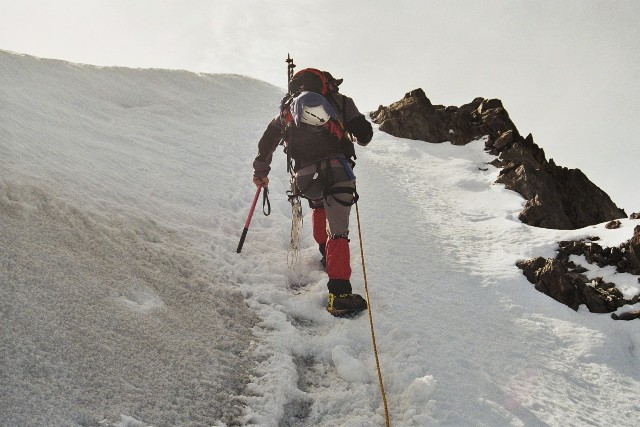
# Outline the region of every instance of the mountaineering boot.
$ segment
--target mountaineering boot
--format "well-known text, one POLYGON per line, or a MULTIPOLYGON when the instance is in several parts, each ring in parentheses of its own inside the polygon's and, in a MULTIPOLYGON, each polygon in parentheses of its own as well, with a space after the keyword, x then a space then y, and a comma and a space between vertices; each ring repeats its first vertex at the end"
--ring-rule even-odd
POLYGON ((328 284, 329 296, 328 298, 327 311, 334 316, 339 317, 349 317, 367 309, 367 302, 363 297, 357 294, 353 294, 351 284, 349 280, 335 279, 329 279, 328 284))
POLYGON ((348 317, 367 309, 367 302, 363 297, 357 294, 342 294, 338 295, 330 293, 328 298, 327 311, 334 316, 339 317, 348 317))

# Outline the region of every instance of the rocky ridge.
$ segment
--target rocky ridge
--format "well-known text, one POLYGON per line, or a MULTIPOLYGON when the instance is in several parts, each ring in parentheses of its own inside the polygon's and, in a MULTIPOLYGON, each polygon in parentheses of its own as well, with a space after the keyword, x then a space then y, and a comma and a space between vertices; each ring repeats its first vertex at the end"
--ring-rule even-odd
MULTIPOLYGON (((485 150, 497 157, 491 164, 501 169, 496 182, 521 195, 527 200, 518 218, 528 225, 553 229, 576 229, 609 221, 608 227, 620 226, 618 219, 627 217, 625 211, 617 207, 606 193, 589 180, 579 169, 570 169, 556 165, 553 159, 547 160, 543 149, 535 143, 531 134, 523 137, 511 120, 501 101, 497 99, 476 98, 470 103, 459 107, 433 105, 421 88, 406 93, 404 98, 386 107, 381 106, 370 116, 381 130, 395 136, 435 143, 449 142, 455 145, 464 145, 485 136, 485 150)), ((570 255, 583 255, 587 261, 601 266, 614 265, 617 271, 640 275, 640 226, 636 226, 632 239, 615 248, 604 248, 596 243, 596 238, 578 241, 560 242, 557 257, 547 259, 540 257, 516 263, 527 278, 539 291, 576 310, 584 303, 592 313, 616 312, 622 306, 640 302, 640 294, 627 299, 612 283, 605 283, 602 278, 588 279, 583 273, 587 270, 570 261, 570 255)), ((640 310, 612 315, 613 319, 629 320, 640 317, 640 310)), ((640 219, 640 214, 632 214, 631 219, 640 219)))
POLYGON ((449 141, 455 145, 462 145, 486 136, 486 150, 497 156, 493 164, 501 169, 497 182, 522 195, 527 201, 518 219, 532 226, 555 229, 575 229, 616 219, 627 217, 625 211, 617 207, 606 193, 594 184, 578 169, 570 169, 556 165, 553 159, 547 160, 543 149, 534 143, 532 135, 522 137, 499 99, 476 98, 470 103, 459 107, 451 106, 433 105, 422 89, 416 89, 406 94, 403 99, 387 107, 381 106, 371 114, 372 120, 379 125, 381 130, 395 136, 437 143, 449 141))

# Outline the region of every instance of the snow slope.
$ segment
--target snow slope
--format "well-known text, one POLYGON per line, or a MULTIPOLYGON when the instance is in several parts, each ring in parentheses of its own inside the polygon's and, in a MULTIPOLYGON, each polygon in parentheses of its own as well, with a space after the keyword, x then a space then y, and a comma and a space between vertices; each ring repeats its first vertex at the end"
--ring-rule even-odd
MULTIPOLYGON (((262 82, 235 75, 205 75, 179 71, 93 67, 0 52, 0 426, 165 426, 244 425, 267 426, 368 426, 385 425, 367 315, 350 320, 333 318, 324 311, 326 288, 306 209, 299 262, 288 268, 290 207, 284 194, 288 184, 282 152, 276 154, 270 187, 273 214, 265 218, 257 209, 242 254, 234 252, 254 191, 250 180, 257 139, 276 110, 282 91, 262 82), (289 283, 305 285, 292 292, 289 283)), ((359 211, 373 316, 391 423, 395 426, 631 426, 638 423, 640 333, 635 322, 614 322, 608 316, 572 311, 534 290, 514 264, 518 259, 553 255, 557 240, 600 234, 612 246, 629 238, 638 221, 624 220, 622 230, 607 230, 601 225, 571 232, 529 228, 516 219, 524 200, 493 182, 497 173, 479 140, 465 147, 398 139, 377 131, 370 146, 358 150, 359 211)), ((355 290, 364 292, 355 211, 352 220, 353 281, 355 290)), ((607 273, 631 294, 640 291, 636 277, 607 273)))

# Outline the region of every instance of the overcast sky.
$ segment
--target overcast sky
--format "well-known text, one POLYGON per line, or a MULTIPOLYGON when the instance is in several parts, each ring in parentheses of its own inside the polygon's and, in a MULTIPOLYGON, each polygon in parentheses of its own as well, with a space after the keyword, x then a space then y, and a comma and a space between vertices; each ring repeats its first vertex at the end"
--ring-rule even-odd
POLYGON ((335 76, 345 78, 341 91, 353 97, 363 112, 396 101, 412 89, 422 87, 434 104, 461 105, 479 96, 501 99, 521 133, 530 134, 559 165, 581 169, 628 212, 640 210, 640 195, 630 194, 630 183, 640 182, 640 57, 640 1, 552 0, 535 1, 505 0, 473 1, 386 0, 274 2, 238 0, 0 0, 0 49, 88 64, 169 68, 214 73, 239 73, 285 87, 286 79, 285 56, 290 52, 299 68, 310 66, 330 70, 335 76))

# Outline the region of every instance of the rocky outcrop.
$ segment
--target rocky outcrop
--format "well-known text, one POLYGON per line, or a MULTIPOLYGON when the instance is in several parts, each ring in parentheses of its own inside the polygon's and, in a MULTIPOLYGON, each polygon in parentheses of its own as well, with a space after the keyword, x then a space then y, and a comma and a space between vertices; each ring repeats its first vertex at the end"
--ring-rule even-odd
POLYGON ((628 264, 625 267, 626 271, 632 274, 640 275, 640 225, 634 228, 634 234, 632 238, 628 241, 626 247, 623 247, 626 253, 626 259, 628 260, 628 264))
POLYGON ((371 113, 371 117, 374 122, 380 125, 380 130, 399 137, 437 143, 448 141, 455 145, 464 145, 485 135, 498 135, 515 128, 500 100, 495 99, 489 100, 482 98, 476 98, 471 103, 459 107, 451 106, 433 105, 422 89, 417 89, 406 94, 404 98, 386 107, 380 106, 375 112, 371 113))
POLYGON ((437 143, 448 141, 456 145, 462 145, 486 136, 486 150, 498 157, 492 164, 502 169, 496 181, 521 194, 527 201, 519 217, 522 222, 534 226, 557 229, 574 229, 626 217, 626 213, 615 205, 608 195, 594 184, 578 169, 569 169, 558 166, 551 160, 547 161, 544 151, 534 143, 532 134, 522 138, 499 99, 476 98, 470 103, 460 107, 433 105, 422 89, 417 89, 406 94, 403 99, 386 107, 381 106, 371 114, 372 120, 379 125, 381 130, 398 137, 414 139, 437 143))
MULTIPOLYGON (((576 310, 580 305, 585 304, 591 312, 601 313, 614 312, 625 305, 640 303, 640 294, 626 300, 622 293, 611 283, 604 282, 602 278, 589 279, 583 274, 586 270, 570 260, 571 255, 583 255, 588 263, 597 265, 601 268, 607 266, 615 266, 618 273, 628 273, 640 276, 640 225, 635 227, 633 237, 628 241, 615 248, 604 248, 596 243, 597 237, 585 240, 560 242, 558 253, 555 258, 546 259, 541 257, 516 263, 529 281, 534 284, 537 290, 576 310)), ((630 320, 636 317, 631 312, 611 316, 618 320, 630 320)))
POLYGON ((633 311, 628 311, 620 314, 612 313, 611 317, 615 320, 633 320, 639 318, 640 318, 640 310, 631 310, 633 311))
POLYGON ((593 183, 578 169, 570 169, 556 165, 552 159, 547 161, 543 150, 534 143, 532 136, 528 134, 527 138, 513 137, 508 145, 497 147, 495 143, 488 149, 499 157, 492 163, 502 169, 496 181, 521 194, 527 201, 519 217, 522 222, 534 226, 557 229, 575 229, 620 218, 626 218, 626 213, 615 205, 608 195, 593 183))

